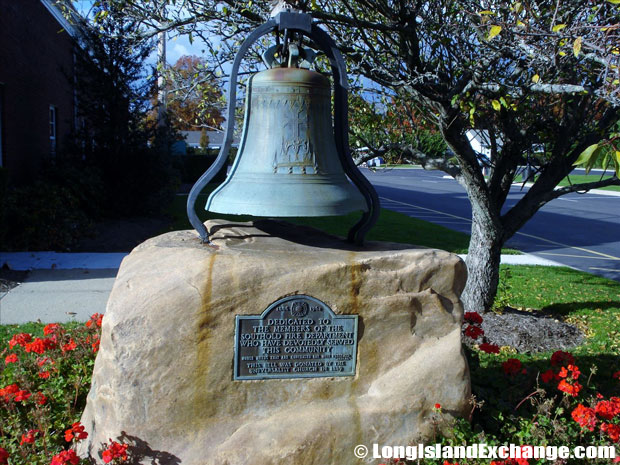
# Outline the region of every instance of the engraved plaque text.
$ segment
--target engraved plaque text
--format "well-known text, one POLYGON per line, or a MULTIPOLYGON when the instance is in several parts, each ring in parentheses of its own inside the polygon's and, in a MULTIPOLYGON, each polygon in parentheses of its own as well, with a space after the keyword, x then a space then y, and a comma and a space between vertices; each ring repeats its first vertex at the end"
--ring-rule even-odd
POLYGON ((354 376, 356 368, 358 315, 336 315, 326 304, 315 298, 304 295, 295 295, 280 299, 268 307, 261 315, 246 316, 236 315, 234 375, 234 380, 244 380, 278 378, 327 377, 340 376, 354 376))

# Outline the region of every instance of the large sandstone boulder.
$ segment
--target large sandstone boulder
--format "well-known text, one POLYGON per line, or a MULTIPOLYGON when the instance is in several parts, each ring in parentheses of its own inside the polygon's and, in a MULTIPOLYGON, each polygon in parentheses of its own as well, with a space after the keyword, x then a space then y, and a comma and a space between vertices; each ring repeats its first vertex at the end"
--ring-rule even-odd
POLYGON ((468 368, 461 347, 462 305, 458 299, 466 281, 466 265, 456 256, 443 251, 373 241, 360 249, 317 231, 271 221, 235 224, 219 221, 208 224, 214 247, 202 245, 193 231, 179 231, 152 238, 136 248, 122 263, 104 317, 101 347, 95 365, 91 391, 82 420, 89 434, 80 451, 100 461, 98 449, 110 438, 128 443, 138 463, 198 465, 280 465, 376 463, 369 455, 366 462, 357 460, 352 451, 357 444, 406 445, 431 434, 433 406, 440 402, 445 413, 457 415, 465 411, 470 391, 468 368), (281 297, 302 293, 320 300, 338 315, 358 315, 357 364, 355 376, 234 381, 235 315, 259 315, 281 297))

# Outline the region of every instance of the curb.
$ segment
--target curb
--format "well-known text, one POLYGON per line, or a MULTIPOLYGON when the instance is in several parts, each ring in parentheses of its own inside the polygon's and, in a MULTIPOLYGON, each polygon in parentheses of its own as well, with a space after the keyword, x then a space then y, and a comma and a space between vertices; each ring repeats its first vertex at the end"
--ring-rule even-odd
POLYGON ((123 259, 129 253, 60 253, 48 251, 49 252, 0 252, 0 267, 6 267, 12 270, 25 271, 29 270, 54 269, 62 270, 79 269, 118 269, 123 259))

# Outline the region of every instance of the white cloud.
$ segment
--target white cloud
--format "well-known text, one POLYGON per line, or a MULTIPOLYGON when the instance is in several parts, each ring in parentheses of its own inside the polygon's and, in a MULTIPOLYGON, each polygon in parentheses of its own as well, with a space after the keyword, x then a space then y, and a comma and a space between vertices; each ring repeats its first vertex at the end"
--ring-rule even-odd
POLYGON ((184 44, 177 42, 169 43, 170 45, 168 49, 167 58, 167 62, 172 65, 183 55, 190 55, 188 48, 184 44))

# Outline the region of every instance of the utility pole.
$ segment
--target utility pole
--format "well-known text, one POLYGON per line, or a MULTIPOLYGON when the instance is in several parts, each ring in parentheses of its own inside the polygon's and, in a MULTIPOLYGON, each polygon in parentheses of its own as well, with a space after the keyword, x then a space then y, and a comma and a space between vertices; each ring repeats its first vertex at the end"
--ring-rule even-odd
POLYGON ((166 31, 159 32, 158 43, 158 77, 157 81, 158 91, 158 102, 157 125, 160 128, 165 127, 167 123, 166 113, 167 107, 167 96, 165 75, 166 65, 166 31))

